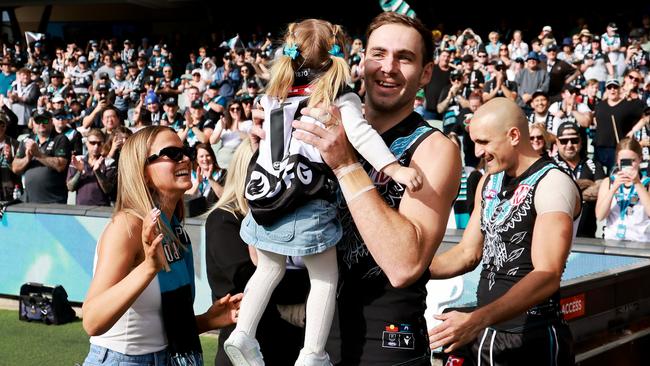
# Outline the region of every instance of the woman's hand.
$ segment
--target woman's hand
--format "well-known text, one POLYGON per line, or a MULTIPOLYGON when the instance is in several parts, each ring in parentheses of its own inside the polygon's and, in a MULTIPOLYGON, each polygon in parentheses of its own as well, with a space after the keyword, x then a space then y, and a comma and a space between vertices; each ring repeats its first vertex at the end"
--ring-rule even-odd
POLYGON ((141 238, 145 255, 145 259, 144 261, 155 274, 163 268, 168 268, 167 261, 164 255, 162 247, 163 233, 157 234, 158 229, 158 222, 161 211, 158 208, 154 208, 150 212, 143 220, 141 238))
POLYGON ((240 304, 243 297, 243 293, 240 293, 232 296, 229 294, 215 301, 206 312, 198 317, 197 321, 200 332, 221 328, 234 324, 237 321, 240 304))

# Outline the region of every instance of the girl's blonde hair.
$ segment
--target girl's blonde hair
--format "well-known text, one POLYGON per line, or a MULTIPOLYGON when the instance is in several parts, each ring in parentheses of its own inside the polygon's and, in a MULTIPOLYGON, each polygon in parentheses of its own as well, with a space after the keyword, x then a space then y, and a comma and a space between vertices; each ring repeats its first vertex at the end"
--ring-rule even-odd
POLYGON ((235 215, 244 216, 248 213, 248 204, 245 195, 245 187, 249 163, 253 155, 253 151, 250 139, 246 138, 240 144, 234 153, 231 162, 229 166, 228 173, 224 189, 220 198, 211 211, 219 208, 235 215))
MULTIPOLYGON (((113 216, 120 212, 131 214, 142 220, 146 217, 151 210, 156 207, 159 200, 157 192, 148 186, 145 171, 146 162, 149 155, 149 148, 160 133, 165 132, 175 133, 170 128, 162 126, 150 126, 140 130, 128 138, 122 148, 119 160, 117 194, 113 216)), ((158 225, 161 232, 178 244, 181 243, 173 232, 159 220, 158 225)), ((179 200, 173 214, 181 221, 184 217, 184 208, 182 200, 179 200)))
POLYGON ((339 25, 334 25, 324 20, 316 19, 309 19, 296 23, 289 24, 284 40, 284 45, 289 47, 297 46, 298 56, 294 59, 287 55, 281 55, 275 60, 271 70, 271 77, 266 94, 284 101, 287 97, 288 93, 294 82, 294 73, 300 69, 309 68, 323 72, 310 83, 311 93, 308 106, 312 107, 322 102, 325 109, 331 104, 350 79, 350 70, 345 57, 347 57, 346 36, 339 25), (329 52, 336 44, 344 57, 340 57, 333 55, 329 52))

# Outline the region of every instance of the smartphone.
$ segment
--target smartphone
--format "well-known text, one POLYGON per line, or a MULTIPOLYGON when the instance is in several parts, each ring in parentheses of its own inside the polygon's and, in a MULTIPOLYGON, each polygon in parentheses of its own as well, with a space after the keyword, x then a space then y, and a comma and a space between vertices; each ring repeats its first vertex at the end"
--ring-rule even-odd
POLYGON ((631 168, 633 163, 633 159, 620 159, 620 169, 622 170, 626 168, 631 168))

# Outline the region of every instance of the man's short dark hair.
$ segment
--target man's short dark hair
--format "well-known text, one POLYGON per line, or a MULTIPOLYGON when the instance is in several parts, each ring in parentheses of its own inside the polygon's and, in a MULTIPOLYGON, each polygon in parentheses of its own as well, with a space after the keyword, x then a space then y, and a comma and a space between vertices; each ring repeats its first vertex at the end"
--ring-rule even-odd
POLYGON ((370 39, 370 34, 383 25, 392 24, 398 24, 413 28, 419 33, 422 39, 423 51, 424 51, 422 64, 425 65, 433 61, 433 55, 434 45, 431 31, 417 18, 412 18, 393 12, 382 12, 372 20, 366 31, 366 39, 370 39))

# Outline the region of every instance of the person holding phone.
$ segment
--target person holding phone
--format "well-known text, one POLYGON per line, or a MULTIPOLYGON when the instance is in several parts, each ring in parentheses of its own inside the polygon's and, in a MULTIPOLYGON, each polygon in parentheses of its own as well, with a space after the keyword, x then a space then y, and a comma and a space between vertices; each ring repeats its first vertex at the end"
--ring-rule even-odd
POLYGON ((596 216, 598 220, 607 220, 604 232, 604 238, 614 240, 629 240, 645 242, 650 240, 650 194, 648 190, 650 178, 641 174, 639 169, 642 153, 640 144, 634 139, 627 138, 620 141, 616 148, 617 167, 610 176, 608 184, 601 184, 596 205, 596 216))

